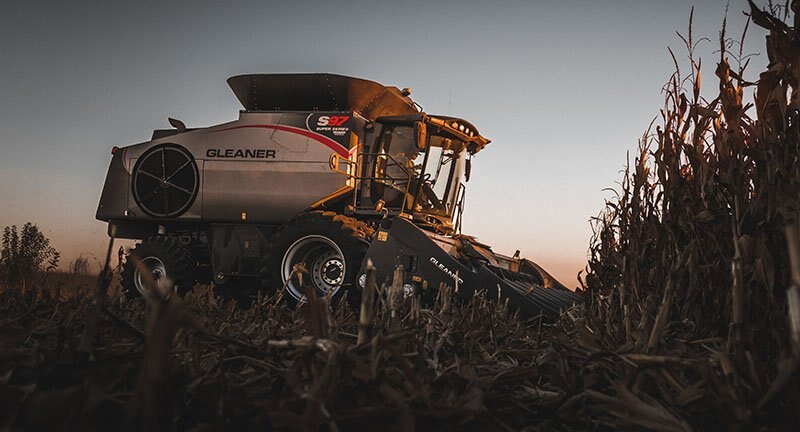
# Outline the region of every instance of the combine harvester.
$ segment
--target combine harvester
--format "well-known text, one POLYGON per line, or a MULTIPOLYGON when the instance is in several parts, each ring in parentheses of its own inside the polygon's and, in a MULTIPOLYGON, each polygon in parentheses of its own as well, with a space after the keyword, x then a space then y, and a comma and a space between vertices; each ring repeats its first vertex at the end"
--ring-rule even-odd
POLYGON ((466 182, 470 179, 471 158, 489 143, 473 125, 463 119, 425 114, 409 97, 410 92, 360 79, 330 74, 271 74, 233 76, 227 82, 245 109, 236 121, 206 128, 188 129, 180 121, 169 119, 174 129, 154 131, 151 141, 112 150, 113 155, 96 216, 115 230, 117 237, 142 240, 131 252, 145 265, 136 266, 130 258, 123 267, 123 287, 129 295, 147 295, 147 285, 140 271, 150 271, 155 279, 171 277, 180 293, 199 283, 213 282, 219 292, 242 300, 262 287, 271 292, 285 285, 290 303, 304 298, 297 270, 319 295, 343 296, 356 303, 364 286, 367 261, 374 265, 379 284, 388 281, 402 265, 404 291, 429 297, 443 284, 457 286, 459 295, 469 299, 480 288, 528 316, 554 316, 580 299, 531 260, 494 253, 491 248, 460 232, 466 182))

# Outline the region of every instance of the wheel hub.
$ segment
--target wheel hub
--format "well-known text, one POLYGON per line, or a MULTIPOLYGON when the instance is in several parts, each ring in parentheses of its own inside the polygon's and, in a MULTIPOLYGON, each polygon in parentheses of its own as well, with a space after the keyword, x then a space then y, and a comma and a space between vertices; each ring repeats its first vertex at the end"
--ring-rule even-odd
POLYGON ((338 285, 342 283, 344 272, 343 264, 341 260, 334 258, 335 259, 330 259, 324 262, 321 267, 321 277, 323 281, 327 284, 332 285, 338 285))
POLYGON ((141 265, 137 266, 134 272, 134 283, 135 287, 143 297, 148 298, 151 294, 153 288, 158 286, 159 282, 168 277, 166 266, 159 258, 151 256, 141 259, 141 265))
POLYGON ((329 238, 319 235, 309 235, 298 240, 288 248, 284 255, 281 267, 282 280, 286 285, 288 293, 297 300, 302 299, 306 292, 300 283, 300 279, 293 272, 297 264, 305 264, 308 274, 302 276, 305 283, 310 283, 315 292, 319 296, 323 296, 329 293, 334 294, 341 288, 345 278, 346 263, 341 249, 329 238))

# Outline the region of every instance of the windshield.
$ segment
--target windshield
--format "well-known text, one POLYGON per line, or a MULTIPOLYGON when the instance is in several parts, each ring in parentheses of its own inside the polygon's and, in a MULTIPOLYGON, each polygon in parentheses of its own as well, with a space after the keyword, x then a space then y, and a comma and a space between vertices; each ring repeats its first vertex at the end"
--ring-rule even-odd
POLYGON ((452 217, 464 170, 466 151, 463 143, 453 139, 435 135, 429 137, 428 151, 420 151, 416 143, 414 127, 406 125, 388 125, 384 130, 382 142, 377 160, 375 178, 381 178, 381 183, 389 187, 382 188, 385 202, 391 207, 401 207, 409 211, 413 201, 415 212, 433 213, 452 217))
MULTIPOLYGON (((428 161, 425 167, 423 177, 426 181, 424 187, 424 192, 432 191, 434 196, 439 200, 439 203, 423 202, 423 204, 433 204, 433 210, 442 211, 447 214, 450 214, 455 202, 456 195, 464 169, 465 159, 465 150, 456 151, 439 147, 430 147, 428 161)), ((424 154, 417 158, 417 162, 421 165, 424 160, 424 154)))

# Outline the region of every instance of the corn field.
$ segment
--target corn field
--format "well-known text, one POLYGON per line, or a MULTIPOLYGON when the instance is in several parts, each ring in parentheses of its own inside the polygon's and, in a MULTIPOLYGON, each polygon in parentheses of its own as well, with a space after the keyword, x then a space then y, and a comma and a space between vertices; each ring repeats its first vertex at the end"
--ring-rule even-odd
POLYGON ((361 310, 314 297, 294 310, 282 305, 280 291, 272 298, 257 298, 249 309, 225 302, 198 288, 181 300, 171 295, 148 302, 127 300, 115 290, 119 275, 107 262, 94 287, 74 292, 6 287, 0 291, 0 429, 5 430, 514 430, 794 430, 800 419, 799 378, 800 354, 800 224, 800 17, 796 4, 762 10, 751 4, 750 23, 767 29, 766 52, 770 64, 755 83, 744 80, 747 61, 721 32, 715 77, 703 79, 718 86, 713 99, 701 95, 701 60, 694 57, 696 42, 690 30, 684 40, 690 66, 676 69, 664 90, 665 106, 643 137, 615 195, 595 220, 584 284, 585 303, 563 312, 557 322, 522 318, 480 293, 468 302, 459 301, 452 288, 442 286, 433 304, 403 296, 401 287, 379 286, 369 276, 361 310))

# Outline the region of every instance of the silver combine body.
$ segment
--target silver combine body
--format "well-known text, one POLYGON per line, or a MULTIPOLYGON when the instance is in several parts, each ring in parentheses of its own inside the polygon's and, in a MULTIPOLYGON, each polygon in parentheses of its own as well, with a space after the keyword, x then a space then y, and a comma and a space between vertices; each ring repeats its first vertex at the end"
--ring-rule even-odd
POLYGON ((332 153, 348 158, 359 138, 351 130, 353 124, 365 122, 352 112, 299 113, 295 112, 277 113, 242 112, 237 121, 207 128, 196 129, 159 138, 115 151, 97 214, 98 219, 109 221, 150 221, 162 224, 171 221, 191 221, 217 223, 246 221, 251 223, 278 224, 284 222, 345 185, 346 178, 330 169, 329 162, 332 153), (323 117, 348 118, 335 133, 316 132, 313 126, 323 117), (162 186, 157 181, 165 168, 175 180, 189 177, 172 189, 164 188, 163 194, 154 191, 162 186), (150 153, 156 172, 150 173, 139 161, 154 148, 157 153, 150 153), (185 151, 190 157, 184 157, 179 151, 185 151), (158 164, 164 156, 164 167, 158 164))

